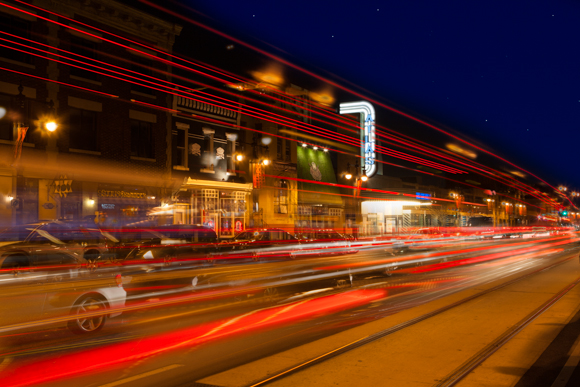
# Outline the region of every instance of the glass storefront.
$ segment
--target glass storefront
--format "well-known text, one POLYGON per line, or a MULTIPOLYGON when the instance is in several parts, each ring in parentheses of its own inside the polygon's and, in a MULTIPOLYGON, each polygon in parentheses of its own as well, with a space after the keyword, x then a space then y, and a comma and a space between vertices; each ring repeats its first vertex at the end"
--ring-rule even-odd
POLYGON ((216 182, 212 183, 206 181, 203 186, 190 184, 184 186, 174 201, 174 223, 193 224, 203 225, 214 230, 220 238, 232 238, 238 233, 243 231, 248 227, 251 184, 223 183, 216 182), (205 186, 211 184, 218 187, 212 188, 205 186))

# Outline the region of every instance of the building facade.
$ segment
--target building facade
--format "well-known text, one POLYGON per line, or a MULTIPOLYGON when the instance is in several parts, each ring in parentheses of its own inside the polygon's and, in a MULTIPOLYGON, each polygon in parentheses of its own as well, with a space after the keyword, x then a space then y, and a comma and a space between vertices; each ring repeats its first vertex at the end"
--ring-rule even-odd
POLYGON ((110 0, 80 2, 69 0, 44 1, 36 0, 29 6, 15 5, 15 9, 0 6, 0 22, 9 42, 0 52, 0 104, 8 111, 0 121, 0 193, 3 205, 0 214, 5 223, 25 223, 54 219, 76 220, 94 217, 110 224, 130 223, 145 219, 149 211, 162 205, 162 199, 171 188, 171 161, 167 152, 171 134, 171 115, 162 109, 172 106, 170 97, 141 80, 148 76, 164 80, 170 79, 171 67, 163 62, 181 28, 176 25, 110 0), (53 133, 45 129, 44 124, 52 119, 59 125, 53 133), (159 50, 144 48, 143 44, 159 50))

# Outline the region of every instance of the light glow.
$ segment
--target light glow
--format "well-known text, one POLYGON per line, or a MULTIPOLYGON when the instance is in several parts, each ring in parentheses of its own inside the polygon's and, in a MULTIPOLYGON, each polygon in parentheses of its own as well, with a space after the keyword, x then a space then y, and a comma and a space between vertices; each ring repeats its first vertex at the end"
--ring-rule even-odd
POLYGON ((53 121, 49 121, 51 122, 47 122, 45 126, 48 131, 53 132, 57 129, 58 125, 53 121))
POLYGON ((376 172, 376 165, 375 161, 376 157, 375 150, 375 113, 373 105, 366 101, 356 101, 358 102, 341 103, 339 114, 346 114, 361 113, 360 123, 361 131, 361 156, 365 161, 365 165, 364 169, 368 177, 372 177, 376 172))

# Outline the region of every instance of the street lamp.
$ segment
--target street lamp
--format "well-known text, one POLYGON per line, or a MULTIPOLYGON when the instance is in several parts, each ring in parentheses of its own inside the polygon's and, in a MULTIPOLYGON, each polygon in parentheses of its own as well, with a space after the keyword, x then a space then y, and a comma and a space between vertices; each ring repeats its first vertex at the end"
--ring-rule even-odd
POLYGON ((48 102, 48 113, 46 117, 45 128, 50 132, 54 132, 58 127, 58 125, 55 120, 55 114, 54 103, 52 99, 48 102))
POLYGON ((57 128, 57 124, 53 121, 48 121, 45 126, 48 131, 50 132, 54 132, 57 128))

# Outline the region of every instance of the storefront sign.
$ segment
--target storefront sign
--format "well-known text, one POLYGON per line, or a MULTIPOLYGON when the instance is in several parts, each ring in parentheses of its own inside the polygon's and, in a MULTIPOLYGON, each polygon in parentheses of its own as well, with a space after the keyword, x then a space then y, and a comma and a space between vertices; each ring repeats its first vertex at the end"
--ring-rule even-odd
POLYGON ((55 179, 54 183, 55 189, 55 193, 60 195, 58 196, 62 197, 66 197, 68 193, 72 193, 72 180, 67 179, 66 175, 62 176, 60 176, 59 179, 55 179))
POLYGON ((122 191, 102 190, 98 190, 97 192, 99 197, 121 198, 132 198, 145 199, 147 195, 143 192, 134 192, 122 191))
POLYGON ((374 108, 368 101, 355 101, 357 102, 341 103, 339 114, 346 114, 361 113, 361 157, 364 159, 365 165, 364 169, 366 176, 371 177, 376 173, 376 167, 375 160, 376 156, 375 151, 375 113, 374 108))
POLYGON ((431 200, 431 194, 427 193, 422 193, 416 192, 416 199, 423 200, 431 200))
POLYGON ((256 163, 253 166, 254 169, 253 174, 253 187, 257 189, 261 188, 265 182, 265 178, 263 169, 262 164, 256 163))

